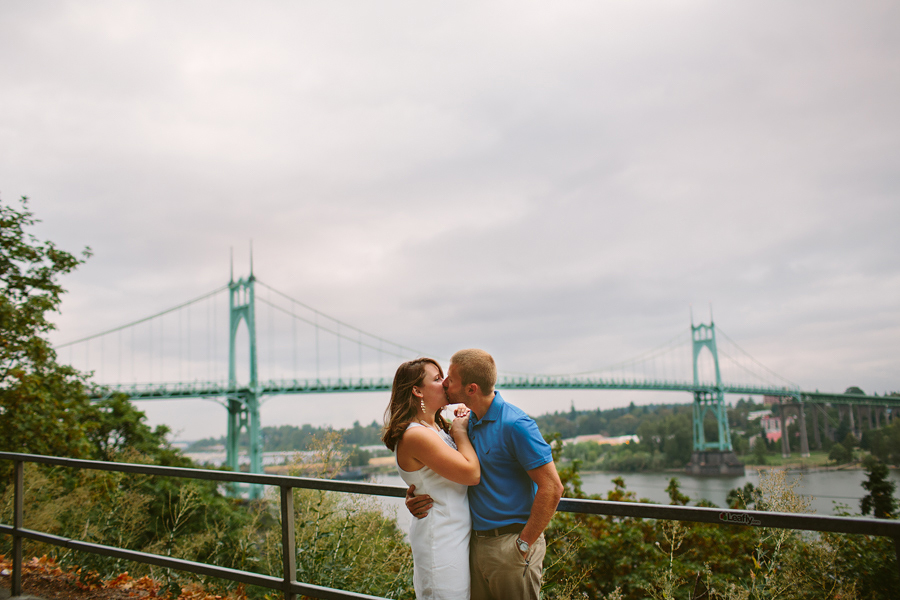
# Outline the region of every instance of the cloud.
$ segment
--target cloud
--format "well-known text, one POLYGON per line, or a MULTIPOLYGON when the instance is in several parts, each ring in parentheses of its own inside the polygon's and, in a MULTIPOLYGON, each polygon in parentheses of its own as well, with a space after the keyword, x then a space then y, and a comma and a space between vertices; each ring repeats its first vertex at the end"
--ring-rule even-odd
POLYGON ((831 390, 859 384, 866 392, 899 389, 892 367, 900 351, 900 244, 897 240, 900 137, 900 49, 892 28, 899 15, 894 2, 851 7, 841 3, 545 3, 287 5, 271 2, 98 2, 11 2, 0 17, 0 136, 0 192, 7 203, 26 193, 42 223, 37 232, 73 251, 89 244, 96 255, 63 283, 69 288, 54 340, 71 339, 152 313, 220 286, 228 278, 230 249, 234 247, 237 275, 247 273, 249 240, 253 241, 256 275, 277 289, 372 333, 446 357, 461 346, 484 345, 510 370, 536 372, 583 371, 641 354, 687 329, 691 304, 699 321, 712 303, 718 325, 762 363, 805 386, 831 390))

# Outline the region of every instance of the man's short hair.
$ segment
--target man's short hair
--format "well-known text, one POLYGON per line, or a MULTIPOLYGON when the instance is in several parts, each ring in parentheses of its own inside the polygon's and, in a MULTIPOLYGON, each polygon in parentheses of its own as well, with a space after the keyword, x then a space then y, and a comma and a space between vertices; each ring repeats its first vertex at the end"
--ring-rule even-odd
POLYGON ((463 387, 473 383, 477 384, 484 395, 492 394, 497 380, 497 368, 494 360, 488 352, 480 349, 465 349, 457 352, 451 357, 451 364, 457 365, 458 371, 463 387))

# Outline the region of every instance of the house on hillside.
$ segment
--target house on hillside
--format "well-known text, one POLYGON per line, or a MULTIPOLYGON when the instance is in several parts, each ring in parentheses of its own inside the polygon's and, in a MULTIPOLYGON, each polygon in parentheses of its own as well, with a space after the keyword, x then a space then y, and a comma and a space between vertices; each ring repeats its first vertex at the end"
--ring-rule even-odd
MULTIPOLYGON (((748 413, 748 421, 754 421, 759 420, 761 428, 769 442, 777 442, 782 438, 781 419, 777 416, 773 415, 771 410, 761 410, 748 413)), ((788 427, 797 420, 797 415, 788 415, 785 420, 785 426, 788 427)))

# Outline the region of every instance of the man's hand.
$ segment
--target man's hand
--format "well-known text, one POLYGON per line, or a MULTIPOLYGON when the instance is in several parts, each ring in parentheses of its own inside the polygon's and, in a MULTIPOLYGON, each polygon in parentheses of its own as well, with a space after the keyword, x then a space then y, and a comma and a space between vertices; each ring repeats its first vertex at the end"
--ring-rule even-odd
POLYGON ((518 548, 518 544, 517 542, 516 548, 520 555, 522 556, 523 560, 527 560, 527 552, 523 552, 518 548))
POLYGON ((547 526, 555 512, 564 490, 554 463, 552 462, 526 472, 537 485, 537 488, 529 519, 520 535, 521 539, 533 545, 547 526))
POLYGON ((433 506, 432 499, 429 495, 425 494, 418 496, 414 496, 415 485, 411 485, 407 491, 405 503, 407 508, 412 516, 420 519, 425 517, 433 506))

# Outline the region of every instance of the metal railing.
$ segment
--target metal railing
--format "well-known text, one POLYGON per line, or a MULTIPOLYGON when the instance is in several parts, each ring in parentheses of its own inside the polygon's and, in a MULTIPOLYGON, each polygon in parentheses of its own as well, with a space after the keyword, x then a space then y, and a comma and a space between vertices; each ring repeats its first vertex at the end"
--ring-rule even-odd
MULTIPOLYGON (((369 595, 329 588, 295 581, 296 567, 293 488, 301 488, 401 498, 405 497, 406 488, 386 485, 297 477, 95 461, 16 453, 0 452, 0 459, 14 462, 14 508, 12 526, 0 523, 0 533, 13 536, 13 567, 11 591, 13 596, 22 594, 22 539, 28 539, 81 551, 283 591, 285 599, 294 600, 298 594, 316 598, 334 600, 378 598, 369 595), (275 486, 280 489, 281 506, 282 578, 191 561, 75 540, 24 528, 24 466, 26 462, 38 463, 65 467, 225 482, 275 486)), ((900 568, 900 522, 873 519, 743 510, 562 498, 557 510, 561 512, 706 523, 730 526, 744 526, 892 537, 898 564, 900 568)))

